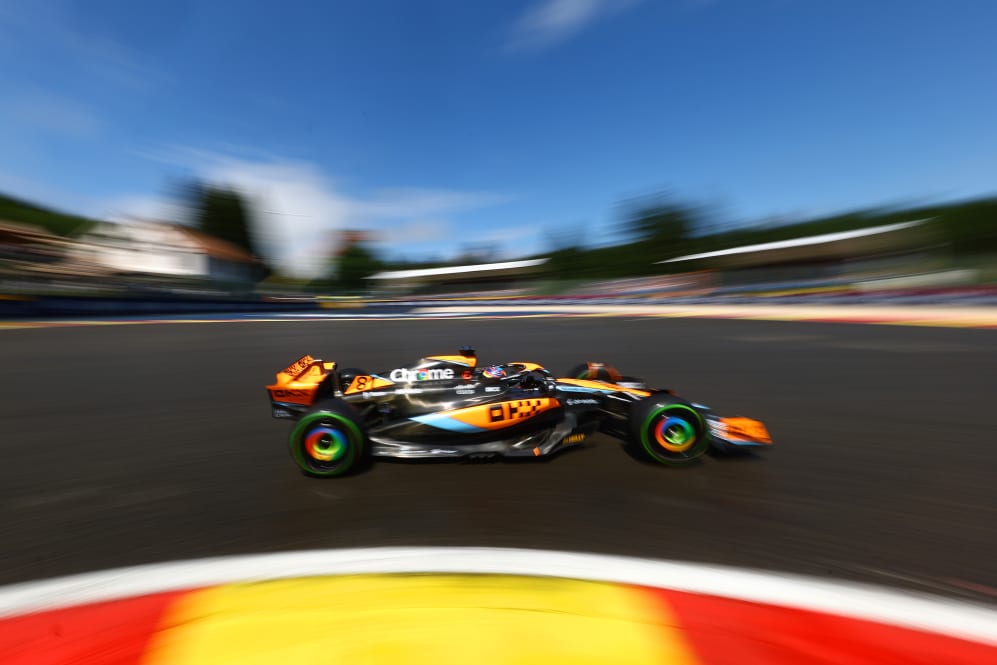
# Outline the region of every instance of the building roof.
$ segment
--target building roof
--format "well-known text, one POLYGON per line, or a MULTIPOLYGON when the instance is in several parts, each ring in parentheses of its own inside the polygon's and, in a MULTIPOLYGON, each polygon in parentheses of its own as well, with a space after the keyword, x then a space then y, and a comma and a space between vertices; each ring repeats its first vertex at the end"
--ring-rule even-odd
POLYGON ((186 235, 206 254, 211 257, 222 260, 246 263, 260 263, 259 259, 244 249, 232 243, 203 232, 195 228, 179 224, 169 224, 186 235))
POLYGON ((799 248, 806 248, 815 249, 819 246, 830 246, 852 240, 886 234, 918 226, 930 220, 923 219, 906 222, 885 225, 856 230, 823 234, 781 241, 755 244, 714 251, 676 257, 656 262, 661 264, 737 255, 760 254, 774 254, 781 251, 799 248))
POLYGON ((466 274, 503 273, 539 266, 547 262, 547 258, 534 259, 448 267, 402 270, 381 272, 372 275, 367 279, 378 280, 396 280, 453 276, 458 276, 466 274))

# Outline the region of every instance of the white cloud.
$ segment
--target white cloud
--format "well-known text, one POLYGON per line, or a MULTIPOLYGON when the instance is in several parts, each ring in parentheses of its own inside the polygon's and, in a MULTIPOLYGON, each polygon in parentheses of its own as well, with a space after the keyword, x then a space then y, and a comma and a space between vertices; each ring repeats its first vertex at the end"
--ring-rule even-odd
POLYGON ((200 175, 210 182, 232 186, 244 192, 252 207, 254 228, 263 250, 282 271, 298 276, 315 276, 322 270, 325 256, 336 245, 333 232, 351 227, 351 201, 335 190, 332 184, 313 164, 293 162, 254 162, 226 160, 203 170, 200 175))
POLYGON ((642 0, 541 0, 515 22, 506 45, 508 49, 513 51, 534 50, 552 46, 563 41, 576 34, 595 21, 631 8, 642 0))
MULTIPOLYGON (((345 194, 341 185, 312 163, 282 159, 249 159, 183 147, 148 153, 149 157, 191 170, 199 178, 215 184, 231 186, 243 192, 250 202, 253 228, 261 244, 261 251, 283 272, 301 277, 317 276, 324 269, 327 255, 335 247, 337 230, 371 230, 378 244, 395 255, 407 246, 439 243, 438 254, 454 256, 461 248, 452 238, 452 217, 464 212, 498 204, 509 199, 495 194, 419 188, 382 189, 364 196, 345 194)), ((177 208, 168 202, 145 196, 128 196, 109 201, 106 210, 113 209, 117 217, 129 215, 178 219, 177 208)))

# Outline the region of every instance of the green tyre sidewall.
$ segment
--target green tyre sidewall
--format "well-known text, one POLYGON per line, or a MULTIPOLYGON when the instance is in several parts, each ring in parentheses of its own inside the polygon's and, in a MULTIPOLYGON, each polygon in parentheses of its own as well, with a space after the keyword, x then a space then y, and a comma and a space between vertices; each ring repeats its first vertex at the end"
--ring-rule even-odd
POLYGON ((708 450, 710 444, 707 430, 703 418, 693 407, 679 403, 670 403, 652 409, 650 413, 645 417, 640 427, 639 438, 643 450, 651 459, 662 464, 671 465, 678 465, 685 464, 699 457, 708 450), (649 433, 651 425, 660 415, 675 411, 684 411, 692 414, 697 430, 698 440, 688 451, 672 456, 665 454, 649 440, 649 433))
POLYGON ((362 451, 364 437, 359 427, 352 420, 345 416, 331 411, 320 411, 305 415, 295 426, 290 435, 289 442, 292 457, 299 467, 307 474, 319 477, 335 477, 344 475, 352 469, 359 458, 362 451), (317 469, 310 464, 303 449, 303 435, 314 423, 329 420, 334 420, 341 424, 348 435, 348 446, 343 458, 334 468, 327 470, 317 469))

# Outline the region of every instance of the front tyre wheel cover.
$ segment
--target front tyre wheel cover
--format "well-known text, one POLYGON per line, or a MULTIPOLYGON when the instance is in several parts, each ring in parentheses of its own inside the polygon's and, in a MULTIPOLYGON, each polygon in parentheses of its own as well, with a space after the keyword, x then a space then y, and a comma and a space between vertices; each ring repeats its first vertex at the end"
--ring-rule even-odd
POLYGON ((364 437, 359 427, 349 418, 341 414, 327 411, 319 411, 305 416, 296 425, 290 434, 290 446, 292 457, 302 470, 311 475, 330 477, 342 475, 348 472, 360 457, 363 445, 364 437))

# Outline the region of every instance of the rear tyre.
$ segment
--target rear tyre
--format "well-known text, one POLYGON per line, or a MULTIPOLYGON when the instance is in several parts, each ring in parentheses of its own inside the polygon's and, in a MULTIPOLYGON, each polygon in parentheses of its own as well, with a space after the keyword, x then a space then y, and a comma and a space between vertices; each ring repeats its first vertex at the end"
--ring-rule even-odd
POLYGON ((289 441, 292 458, 306 474, 318 477, 336 477, 344 475, 354 468, 363 455, 365 437, 361 421, 353 407, 339 400, 331 399, 319 402, 298 421, 290 434, 289 441))
POLYGON ((630 431, 642 454, 653 461, 668 465, 678 465, 690 462, 702 456, 711 446, 705 422, 699 412, 686 401, 674 397, 652 396, 635 405, 630 418, 630 431))

